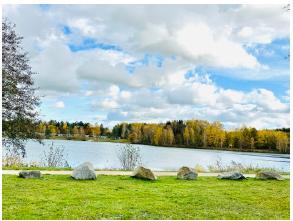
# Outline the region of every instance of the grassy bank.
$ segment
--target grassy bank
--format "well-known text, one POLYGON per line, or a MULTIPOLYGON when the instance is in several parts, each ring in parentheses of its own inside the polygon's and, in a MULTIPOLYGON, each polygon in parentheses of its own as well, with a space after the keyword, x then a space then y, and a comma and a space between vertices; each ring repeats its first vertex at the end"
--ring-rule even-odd
POLYGON ((290 180, 280 181, 263 181, 252 178, 240 181, 219 180, 215 177, 199 177, 197 181, 179 180, 174 177, 159 177, 157 181, 149 181, 134 179, 127 176, 113 176, 99 175, 97 180, 91 181, 77 181, 70 179, 70 175, 45 175, 40 179, 24 179, 11 175, 2 175, 2 219, 290 219, 290 180))

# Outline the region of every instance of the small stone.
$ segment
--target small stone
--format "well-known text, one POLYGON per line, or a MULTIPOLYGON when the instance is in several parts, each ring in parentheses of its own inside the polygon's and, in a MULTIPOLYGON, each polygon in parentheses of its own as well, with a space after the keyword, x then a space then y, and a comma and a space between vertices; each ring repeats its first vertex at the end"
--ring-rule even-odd
POLYGON ((237 171, 229 171, 231 172, 226 172, 222 173, 217 176, 218 179, 224 179, 235 180, 239 180, 246 179, 241 172, 237 171))
POLYGON ((188 180, 186 179, 192 180, 196 180, 198 176, 198 173, 196 169, 189 167, 184 166, 180 168, 177 174, 177 178, 180 179, 181 179, 188 180))
POLYGON ((41 172, 36 170, 31 170, 33 171, 23 171, 19 172, 19 176, 22 178, 40 178, 42 177, 41 172))
POLYGON ((78 180, 93 180, 97 178, 97 176, 94 170, 93 165, 93 164, 89 162, 86 162, 82 164, 75 168, 71 175, 72 178, 78 180))
POLYGON ((140 166, 134 170, 131 176, 132 177, 133 177, 137 178, 142 179, 157 180, 157 178, 150 169, 140 166))
POLYGON ((260 179, 275 179, 281 181, 285 179, 281 176, 281 175, 274 171, 261 171, 257 173, 255 178, 260 179))

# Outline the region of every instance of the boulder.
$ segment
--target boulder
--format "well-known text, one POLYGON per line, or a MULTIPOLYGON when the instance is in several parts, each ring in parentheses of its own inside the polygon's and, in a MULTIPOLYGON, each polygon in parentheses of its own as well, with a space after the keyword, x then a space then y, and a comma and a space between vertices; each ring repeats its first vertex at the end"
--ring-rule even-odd
POLYGON ((136 168, 133 172, 131 176, 132 177, 133 177, 137 178, 142 179, 157 180, 157 178, 150 169, 140 166, 136 168))
POLYGON ((78 180, 93 180, 97 178, 97 176, 94 170, 93 165, 93 164, 89 162, 86 162, 82 164, 75 168, 71 175, 72 178, 78 180))
POLYGON ((42 177, 41 172, 36 170, 31 170, 33 171, 23 171, 19 172, 19 176, 22 178, 40 178, 42 177))
POLYGON ((229 171, 231 172, 226 172, 222 173, 217 176, 218 179, 224 179, 235 180, 239 180, 246 179, 241 172, 237 171, 229 171))
POLYGON ((260 179, 276 179, 282 181, 280 180, 284 180, 284 179, 281 175, 274 171, 261 171, 257 173, 255 178, 260 179))
POLYGON ((180 179, 181 179, 188 180, 186 179, 192 180, 196 180, 198 176, 198 173, 196 169, 189 167, 184 166, 180 168, 177 174, 177 178, 180 179))

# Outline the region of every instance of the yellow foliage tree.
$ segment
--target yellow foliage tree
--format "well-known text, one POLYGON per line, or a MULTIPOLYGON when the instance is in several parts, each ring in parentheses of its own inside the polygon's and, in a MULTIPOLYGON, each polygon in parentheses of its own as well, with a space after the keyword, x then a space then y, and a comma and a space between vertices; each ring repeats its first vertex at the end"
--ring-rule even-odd
POLYGON ((58 127, 56 127, 56 134, 60 134, 60 131, 58 127))
POLYGON ((193 128, 190 128, 189 133, 189 141, 191 145, 194 145, 195 141, 195 133, 193 128))
POLYGON ((101 132, 100 127, 101 126, 97 123, 95 123, 95 126, 93 128, 93 135, 95 136, 99 136, 101 132))
POLYGON ((46 127, 43 123, 40 123, 39 126, 39 132, 41 133, 45 133, 46 127))
POLYGON ((189 136, 190 138, 189 132, 187 127, 185 127, 185 130, 183 134, 184 140, 187 146, 188 146, 189 136))
POLYGON ((136 132, 132 132, 134 133, 129 134, 128 139, 128 141, 132 143, 136 143, 137 141, 137 136, 136 132))
POLYGON ((153 140, 154 140, 155 145, 158 145, 160 138, 160 137, 162 133, 162 128, 158 127, 159 128, 156 128, 153 140))
POLYGON ((289 139, 286 133, 281 131, 277 131, 279 132, 276 132, 275 136, 276 136, 277 143, 276 144, 276 148, 282 152, 286 152, 288 148, 289 139))
POLYGON ((54 134, 56 133, 56 129, 55 126, 51 125, 48 126, 48 127, 53 135, 54 134))
POLYGON ((77 126, 74 126, 73 131, 74 136, 77 136, 79 133, 77 126))

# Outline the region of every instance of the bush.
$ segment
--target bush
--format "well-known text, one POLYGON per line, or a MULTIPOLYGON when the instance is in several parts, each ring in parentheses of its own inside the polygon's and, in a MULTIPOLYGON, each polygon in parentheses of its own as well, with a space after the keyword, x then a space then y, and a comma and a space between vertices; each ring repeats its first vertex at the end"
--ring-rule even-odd
POLYGON ((7 167, 18 167, 29 166, 27 167, 34 166, 40 166, 40 163, 37 163, 36 161, 28 163, 26 163, 24 162, 24 158, 20 156, 15 152, 7 148, 7 153, 2 158, 2 166, 7 167))
POLYGON ((56 168, 64 167, 68 168, 69 166, 67 161, 66 158, 69 155, 64 156, 64 152, 65 148, 64 146, 58 146, 54 148, 54 142, 52 142, 51 147, 49 144, 49 152, 46 153, 44 150, 44 155, 41 160, 41 165, 44 167, 58 167, 56 168))
POLYGON ((256 173, 262 170, 266 170, 277 171, 275 168, 271 167, 266 167, 252 166, 252 164, 246 165, 239 163, 236 162, 232 160, 230 164, 231 165, 228 165, 224 166, 221 160, 221 158, 220 157, 218 161, 217 159, 216 165, 209 165, 208 168, 209 172, 215 172, 213 173, 224 172, 235 171, 237 170, 243 173, 256 173))
POLYGON ((120 163, 120 166, 125 170, 133 170, 138 166, 142 164, 142 155, 141 155, 139 147, 135 147, 130 144, 127 144, 123 146, 117 151, 116 149, 116 153, 120 163))

